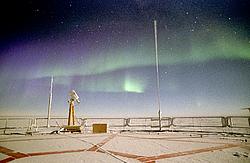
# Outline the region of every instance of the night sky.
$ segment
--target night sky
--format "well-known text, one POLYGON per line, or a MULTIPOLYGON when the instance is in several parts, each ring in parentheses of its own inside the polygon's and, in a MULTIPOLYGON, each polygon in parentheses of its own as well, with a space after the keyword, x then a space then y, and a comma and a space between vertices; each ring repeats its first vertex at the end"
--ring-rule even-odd
POLYGON ((68 116, 68 92, 74 88, 80 97, 81 103, 76 108, 77 116, 117 117, 128 116, 157 116, 157 109, 155 58, 153 21, 157 19, 158 29, 158 42, 161 110, 163 116, 220 115, 244 115, 249 113, 239 109, 250 106, 250 19, 249 12, 250 0, 146 0, 10 0, 1 4, 0 57, 0 115, 46 115, 47 111, 50 82, 50 77, 54 75, 54 82, 52 108, 52 116, 68 116))

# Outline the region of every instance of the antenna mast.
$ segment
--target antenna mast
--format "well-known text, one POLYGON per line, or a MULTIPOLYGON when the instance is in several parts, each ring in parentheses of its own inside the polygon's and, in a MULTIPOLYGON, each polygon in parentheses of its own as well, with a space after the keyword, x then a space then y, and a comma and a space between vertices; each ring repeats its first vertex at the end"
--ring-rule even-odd
POLYGON ((49 98, 48 109, 47 122, 47 126, 49 129, 50 125, 49 123, 50 119, 51 110, 52 102, 52 96, 53 82, 53 75, 51 78, 50 87, 49 98))
POLYGON ((155 54, 156 70, 156 78, 157 94, 157 98, 158 110, 159 126, 159 127, 160 132, 162 127, 161 124, 161 116, 160 101, 160 88, 159 73, 159 66, 158 51, 157 36, 157 23, 155 19, 154 22, 154 30, 155 46, 155 54))

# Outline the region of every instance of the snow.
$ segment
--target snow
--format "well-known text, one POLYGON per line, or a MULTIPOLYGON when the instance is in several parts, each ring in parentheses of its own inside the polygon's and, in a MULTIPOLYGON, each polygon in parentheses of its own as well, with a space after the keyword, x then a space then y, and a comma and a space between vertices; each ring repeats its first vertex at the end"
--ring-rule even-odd
MULTIPOLYGON (((138 133, 134 132, 128 132, 126 133, 119 133, 114 136, 113 134, 76 134, 66 133, 50 135, 46 134, 41 135, 41 134, 30 136, 0 135, 0 146, 25 154, 29 154, 31 156, 17 159, 12 162, 44 162, 46 159, 46 162, 97 162, 95 163, 107 162, 114 163, 122 161, 132 163, 140 162, 138 159, 129 157, 129 155, 146 156, 157 156, 170 154, 168 158, 158 158, 155 162, 226 162, 250 162, 250 146, 248 137, 223 137, 220 135, 204 135, 200 137, 199 133, 173 133, 169 132, 157 133, 142 132, 138 133), (238 144, 238 146, 204 152, 193 153, 185 155, 170 155, 176 153, 183 153, 183 152, 222 146, 226 144, 238 144), (104 152, 92 151, 86 151, 90 148, 99 143, 100 150, 104 152), (114 137, 102 145, 100 143, 104 140, 111 137, 113 135, 114 137), (238 152, 240 156, 234 156, 234 152, 238 152), (114 154, 114 152, 119 152, 125 155, 114 154), (32 155, 32 153, 42 153, 39 155, 32 155)), ((0 156, 0 160, 8 158, 7 154, 2 153, 0 156)))

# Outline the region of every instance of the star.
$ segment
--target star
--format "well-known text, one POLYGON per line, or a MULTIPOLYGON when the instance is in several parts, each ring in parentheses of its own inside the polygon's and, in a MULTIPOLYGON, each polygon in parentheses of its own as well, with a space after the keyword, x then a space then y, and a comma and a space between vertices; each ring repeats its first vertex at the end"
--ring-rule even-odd
POLYGON ((39 12, 41 10, 37 8, 38 9, 32 10, 35 12, 39 12))

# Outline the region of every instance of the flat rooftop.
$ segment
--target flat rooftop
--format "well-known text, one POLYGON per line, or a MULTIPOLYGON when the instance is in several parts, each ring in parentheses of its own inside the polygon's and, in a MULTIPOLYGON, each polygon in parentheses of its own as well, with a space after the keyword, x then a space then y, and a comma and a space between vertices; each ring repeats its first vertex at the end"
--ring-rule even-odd
POLYGON ((112 133, 99 134, 77 133, 43 134, 25 135, 19 135, 15 134, 11 135, 0 135, 0 162, 51 162, 55 163, 68 162, 115 163, 127 162, 132 163, 142 162, 146 163, 185 162, 229 162, 236 163, 234 162, 250 163, 250 136, 230 135, 187 132, 114 132, 112 133))

